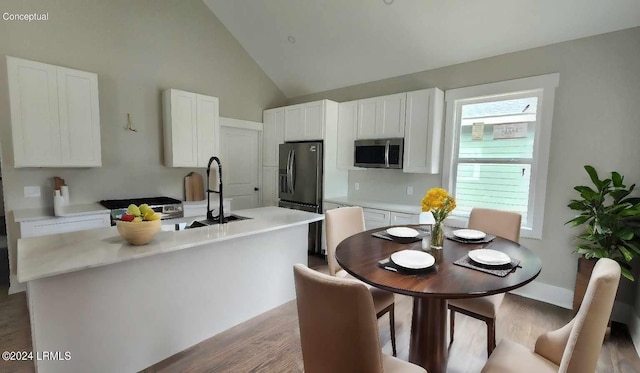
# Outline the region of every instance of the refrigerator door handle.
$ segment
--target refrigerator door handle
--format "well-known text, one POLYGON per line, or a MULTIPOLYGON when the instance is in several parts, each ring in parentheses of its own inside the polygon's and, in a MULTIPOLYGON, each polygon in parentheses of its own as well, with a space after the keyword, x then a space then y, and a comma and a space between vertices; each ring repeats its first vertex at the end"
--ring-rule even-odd
POLYGON ((292 155, 293 151, 290 150, 288 155, 287 166, 287 193, 292 193, 292 186, 291 182, 292 178, 292 155))
POLYGON ((291 164, 291 193, 294 193, 295 191, 295 176, 296 178, 295 171, 295 150, 292 151, 291 164))
POLYGON ((385 155, 384 153, 385 161, 385 165, 388 169, 389 165, 389 155, 390 141, 388 140, 386 141, 385 150, 385 155))

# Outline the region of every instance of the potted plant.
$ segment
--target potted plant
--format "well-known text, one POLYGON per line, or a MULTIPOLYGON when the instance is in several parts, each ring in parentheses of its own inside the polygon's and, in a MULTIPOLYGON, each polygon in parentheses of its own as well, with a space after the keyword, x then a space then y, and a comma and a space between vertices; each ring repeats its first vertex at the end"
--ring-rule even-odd
POLYGON ((568 205, 569 208, 579 212, 577 216, 566 222, 574 227, 583 227, 587 230, 577 236, 578 243, 574 251, 581 255, 579 262, 578 273, 574 295, 574 310, 581 302, 595 261, 600 258, 609 258, 615 260, 620 264, 623 276, 630 280, 635 281, 631 271, 630 261, 640 254, 640 198, 630 196, 636 184, 627 187, 623 182, 624 177, 617 172, 612 172, 610 178, 600 180, 596 170, 590 165, 583 166, 595 187, 583 186, 574 187, 580 194, 581 199, 572 199, 568 205))

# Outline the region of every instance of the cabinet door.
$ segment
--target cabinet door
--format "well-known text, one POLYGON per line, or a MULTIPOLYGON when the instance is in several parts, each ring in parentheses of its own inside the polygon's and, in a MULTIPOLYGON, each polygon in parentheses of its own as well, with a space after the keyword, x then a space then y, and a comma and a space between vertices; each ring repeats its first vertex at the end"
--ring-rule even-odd
POLYGON ((169 167, 197 167, 198 163, 197 117, 197 102, 195 93, 188 92, 172 89, 165 92, 165 121, 164 125, 165 129, 165 164, 169 167))
POLYGON ((295 105, 293 106, 285 107, 285 128, 284 137, 285 141, 299 141, 305 139, 304 134, 304 110, 302 105, 295 105))
POLYGON ((278 167, 278 160, 279 144, 284 143, 284 108, 278 108, 276 109, 265 110, 263 114, 263 166, 269 166, 278 167))
POLYGON ((196 107, 197 113, 196 115, 197 129, 196 133, 197 137, 197 152, 198 156, 197 167, 207 167, 210 157, 215 156, 219 156, 220 149, 219 144, 220 135, 219 116, 219 98, 197 94, 196 97, 196 107))
POLYGON ((380 210, 376 209, 364 208, 363 211, 365 222, 365 227, 367 230, 372 229, 384 227, 390 225, 390 211, 380 210))
POLYGON ((419 214, 411 214, 395 212, 390 212, 390 225, 410 225, 419 223, 419 214))
POLYGON ((263 174, 262 197, 262 206, 278 206, 278 167, 263 167, 263 174))
POLYGON ((25 222, 20 222, 21 238, 34 237, 55 234, 99 228, 107 228, 111 226, 110 218, 110 214, 100 214, 98 215, 87 215, 72 217, 60 217, 56 218, 25 222))
POLYGON ((303 121, 304 125, 304 140, 322 140, 324 137, 324 108, 323 101, 319 101, 303 105, 304 111, 304 117, 303 121))
POLYGON ((51 65, 11 57, 7 57, 7 63, 14 157, 14 167, 26 167, 59 166, 61 162, 58 102, 57 77, 56 67, 51 65))
POLYGON ((352 170, 357 168, 354 165, 354 141, 356 137, 358 118, 358 101, 352 101, 350 102, 339 103, 337 139, 338 143, 337 150, 337 168, 344 170, 352 170))
POLYGON ((378 98, 371 98, 358 101, 357 126, 357 139, 368 139, 377 137, 376 128, 379 127, 378 123, 379 119, 378 114, 378 98))
POLYGON ((442 91, 436 88, 432 88, 408 93, 407 94, 403 168, 403 172, 410 173, 439 173, 440 156, 444 102, 444 95, 442 91))
POLYGON ((377 137, 382 138, 389 138, 404 137, 405 122, 405 109, 406 93, 400 93, 402 94, 397 94, 380 97, 378 104, 379 116, 380 120, 375 124, 380 126, 376 128, 377 137))
POLYGON ((97 74, 65 68, 57 67, 57 74, 61 147, 62 153, 62 165, 69 166, 101 166, 100 120, 99 111, 98 86, 97 74))

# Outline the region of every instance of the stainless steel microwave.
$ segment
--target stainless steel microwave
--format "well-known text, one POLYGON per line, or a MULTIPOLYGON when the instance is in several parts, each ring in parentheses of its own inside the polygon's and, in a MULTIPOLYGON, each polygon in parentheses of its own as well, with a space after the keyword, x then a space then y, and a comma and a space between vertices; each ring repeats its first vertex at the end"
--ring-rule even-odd
POLYGON ((403 165, 403 138, 389 138, 386 139, 355 140, 354 149, 354 166, 368 168, 379 168, 402 169, 403 165))

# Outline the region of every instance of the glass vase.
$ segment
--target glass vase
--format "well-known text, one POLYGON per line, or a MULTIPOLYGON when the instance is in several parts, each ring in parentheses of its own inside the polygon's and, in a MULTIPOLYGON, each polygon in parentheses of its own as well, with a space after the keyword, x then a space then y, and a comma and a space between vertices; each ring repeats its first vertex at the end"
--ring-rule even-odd
POLYGON ((431 240, 430 244, 431 248, 436 249, 442 249, 444 236, 443 232, 443 228, 441 222, 436 222, 433 227, 431 233, 431 240))

